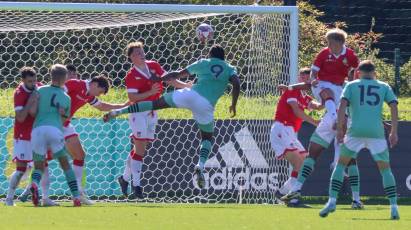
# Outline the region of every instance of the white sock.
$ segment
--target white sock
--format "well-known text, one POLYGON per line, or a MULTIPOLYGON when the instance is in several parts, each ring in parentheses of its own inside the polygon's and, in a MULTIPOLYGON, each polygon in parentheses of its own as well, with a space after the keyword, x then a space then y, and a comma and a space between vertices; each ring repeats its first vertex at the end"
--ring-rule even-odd
POLYGON ((140 181, 142 165, 142 161, 138 161, 133 159, 131 159, 130 165, 132 177, 132 185, 135 186, 140 186, 140 181))
POLYGON ((352 192, 352 197, 353 201, 355 201, 359 202, 360 200, 360 196, 359 192, 352 192))
POLYGON ((293 185, 291 189, 291 191, 295 192, 296 191, 301 190, 303 184, 297 180, 293 185))
POLYGON ((391 209, 398 209, 398 205, 396 204, 392 205, 390 205, 391 209))
POLYGON ((73 170, 75 174, 78 185, 78 189, 81 194, 83 192, 82 183, 83 170, 83 166, 73 165, 73 170))
POLYGON ((14 199, 15 191, 24 173, 20 171, 15 171, 12 175, 10 179, 9 189, 8 190, 7 194, 6 199, 10 199, 12 200, 14 199))
POLYGON ((334 100, 333 100, 330 99, 326 100, 324 104, 327 112, 327 115, 328 113, 330 117, 331 115, 331 118, 336 119, 336 105, 334 100))
POLYGON ((283 194, 287 194, 290 190, 292 186, 291 176, 283 185, 279 190, 280 193, 283 194))
POLYGON ((336 198, 334 198, 330 197, 328 201, 330 203, 336 203, 336 198))
POLYGON ((131 161, 131 157, 129 154, 128 157, 127 157, 125 166, 124 171, 122 176, 125 181, 130 181, 131 177, 131 165, 130 167, 131 161))
POLYGON ((50 184, 49 175, 49 169, 50 168, 46 167, 44 168, 44 172, 41 179, 42 196, 42 199, 44 199, 48 198, 49 194, 49 188, 50 184))

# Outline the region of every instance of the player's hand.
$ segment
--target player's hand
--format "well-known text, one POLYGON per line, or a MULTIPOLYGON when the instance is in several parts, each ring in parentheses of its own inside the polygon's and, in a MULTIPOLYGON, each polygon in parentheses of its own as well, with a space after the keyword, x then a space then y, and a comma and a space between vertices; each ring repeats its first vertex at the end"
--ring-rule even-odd
POLYGON ((229 108, 229 112, 232 113, 231 118, 234 118, 236 115, 236 105, 231 105, 229 108))
POLYGON ((319 83, 317 79, 315 79, 311 81, 311 86, 316 87, 317 87, 318 83, 319 83))
POLYGON ((110 112, 103 115, 103 122, 106 122, 104 123, 108 122, 114 118, 116 116, 112 116, 114 115, 110 112))
POLYGON ((319 125, 320 121, 321 120, 314 120, 314 121, 313 125, 317 127, 319 125))
POLYGON ((391 132, 389 136, 390 147, 393 148, 396 144, 397 146, 398 141, 398 137, 397 133, 393 133, 391 132))
POLYGON ((154 84, 153 84, 150 91, 149 90, 150 94, 150 95, 154 95, 160 92, 161 88, 161 84, 160 83, 156 83, 154 84))
POLYGON ((39 100, 39 95, 37 91, 33 91, 30 96, 28 100, 27 104, 30 104, 28 105, 35 103, 39 100))
POLYGON ((150 80, 156 82, 161 82, 163 79, 155 73, 154 72, 150 72, 151 76, 150 75, 150 80))
POLYGON ((283 84, 281 84, 277 86, 277 89, 281 91, 286 91, 288 88, 288 86, 283 84))
POLYGON ((345 134, 344 130, 340 129, 338 129, 337 132, 336 136, 337 142, 341 144, 342 143, 343 143, 344 138, 345 134))
POLYGON ((186 82, 187 89, 188 88, 192 88, 192 87, 194 83, 194 81, 190 81, 186 82))
POLYGON ((389 131, 391 130, 391 124, 387 122, 383 122, 383 125, 386 130, 389 131))

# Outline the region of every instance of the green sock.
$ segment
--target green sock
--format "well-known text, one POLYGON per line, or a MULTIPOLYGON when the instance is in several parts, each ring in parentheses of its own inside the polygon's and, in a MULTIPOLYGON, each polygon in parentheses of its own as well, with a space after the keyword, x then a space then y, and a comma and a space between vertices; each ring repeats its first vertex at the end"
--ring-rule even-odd
POLYGON ((78 186, 75 175, 74 171, 71 168, 64 172, 68 185, 73 197, 79 197, 79 193, 78 186))
POLYGON ((348 168, 348 173, 350 186, 353 194, 353 200, 359 200, 360 183, 360 179, 358 165, 356 164, 352 165, 349 165, 348 168))
POLYGON ((153 110, 153 102, 151 101, 142 101, 144 102, 139 102, 129 106, 121 110, 121 112, 122 114, 127 113, 131 113, 142 112, 146 111, 153 110))
POLYGON ((211 150, 212 144, 209 140, 202 140, 200 147, 200 151, 199 164, 201 169, 204 169, 205 162, 208 160, 208 157, 211 150))
POLYGON ((380 172, 382 176, 384 190, 389 200, 391 205, 395 205, 397 204, 397 200, 396 185, 395 179, 392 173, 390 168, 388 168, 381 171, 380 172))
POLYGON ((343 164, 338 163, 336 167, 335 167, 331 176, 331 178, 329 190, 329 197, 332 198, 337 198, 340 190, 343 184, 344 173, 345 167, 343 164))
POLYGON ((34 169, 31 175, 31 179, 32 183, 34 183, 38 186, 40 183, 42 175, 42 171, 38 169, 34 169))
POLYGON ((304 161, 302 166, 298 174, 298 177, 297 179, 302 185, 314 169, 315 161, 313 158, 309 157, 307 157, 304 161))

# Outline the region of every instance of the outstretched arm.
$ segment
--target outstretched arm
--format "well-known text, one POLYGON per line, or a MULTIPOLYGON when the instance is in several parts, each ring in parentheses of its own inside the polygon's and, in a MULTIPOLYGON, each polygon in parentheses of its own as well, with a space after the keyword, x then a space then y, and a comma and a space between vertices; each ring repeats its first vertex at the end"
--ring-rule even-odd
POLYGON ((289 86, 281 84, 277 86, 280 90, 284 91, 288 89, 290 90, 294 89, 305 90, 309 90, 311 89, 311 85, 310 83, 306 83, 302 82, 303 83, 298 83, 290 85, 289 86))
POLYGON ((164 81, 166 82, 175 80, 181 78, 189 77, 190 76, 189 72, 185 69, 184 69, 180 71, 176 71, 170 72, 166 74, 161 77, 157 76, 156 74, 152 74, 150 80, 155 81, 164 81))
POLYGON ((315 126, 317 126, 319 122, 315 120, 304 112, 303 110, 299 108, 298 103, 295 101, 290 101, 288 104, 290 105, 295 115, 300 118, 307 122, 308 122, 314 125, 315 126))
POLYGON ((238 99, 240 92, 240 81, 237 75, 234 75, 229 78, 231 79, 229 79, 232 85, 232 93, 231 91, 232 98, 232 102, 230 107, 229 108, 230 112, 233 113, 232 117, 235 117, 236 115, 236 108, 238 99))
POLYGON ((129 104, 128 102, 121 104, 115 104, 104 102, 100 102, 100 103, 94 106, 97 109, 101 111, 110 111, 110 110, 122 108, 128 106, 129 104))

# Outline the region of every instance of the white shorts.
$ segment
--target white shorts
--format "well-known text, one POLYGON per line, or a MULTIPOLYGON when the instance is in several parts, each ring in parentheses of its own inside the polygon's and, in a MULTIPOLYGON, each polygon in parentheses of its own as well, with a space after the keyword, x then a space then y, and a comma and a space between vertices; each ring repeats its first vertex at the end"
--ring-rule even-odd
POLYGON ((60 151, 65 147, 65 143, 64 139, 63 132, 57 128, 52 126, 40 126, 33 129, 31 134, 32 140, 31 140, 33 148, 34 153, 41 155, 46 156, 47 152, 49 148, 53 154, 54 154, 60 151))
POLYGON ((365 148, 369 150, 372 155, 379 154, 385 152, 388 148, 387 142, 385 139, 371 138, 365 138, 351 137, 347 135, 346 135, 344 139, 344 145, 350 150, 357 153, 361 151, 361 150, 365 148))
POLYGON ((318 144, 319 144, 325 148, 329 148, 328 147, 334 139, 336 135, 336 131, 335 127, 333 127, 335 123, 325 116, 324 115, 319 124, 316 128, 312 136, 310 141, 312 141, 318 144))
POLYGON ((157 112, 155 111, 144 111, 146 112, 133 113, 129 115, 129 124, 132 131, 132 137, 137 140, 153 141, 155 138, 155 131, 158 120, 157 112))
POLYGON ((25 140, 14 139, 13 143, 14 142, 13 161, 32 162, 33 150, 31 142, 32 141, 25 140))
POLYGON ((337 107, 339 105, 340 99, 342 93, 343 87, 338 85, 336 85, 330 82, 324 81, 319 81, 318 85, 316 87, 312 87, 312 91, 314 96, 317 101, 323 103, 323 102, 320 95, 321 91, 328 88, 329 89, 333 92, 334 96, 334 100, 337 107))
POLYGON ((185 88, 174 91, 172 97, 173 101, 178 108, 184 108, 188 109, 192 111, 193 117, 199 124, 204 125, 211 123, 214 119, 214 108, 207 99, 202 96, 195 91, 189 88, 185 88))
POLYGON ((76 136, 78 136, 78 134, 75 130, 74 126, 70 123, 69 124, 69 125, 64 127, 63 125, 63 131, 64 139, 66 140, 71 137, 76 136))
POLYGON ((285 126, 283 123, 275 121, 271 128, 271 132, 270 137, 271 145, 275 153, 275 155, 277 159, 281 159, 283 158, 285 153, 289 151, 296 151, 296 150, 301 154, 305 154, 307 153, 305 149, 298 139, 297 135, 294 131, 293 127, 289 126, 285 126))

